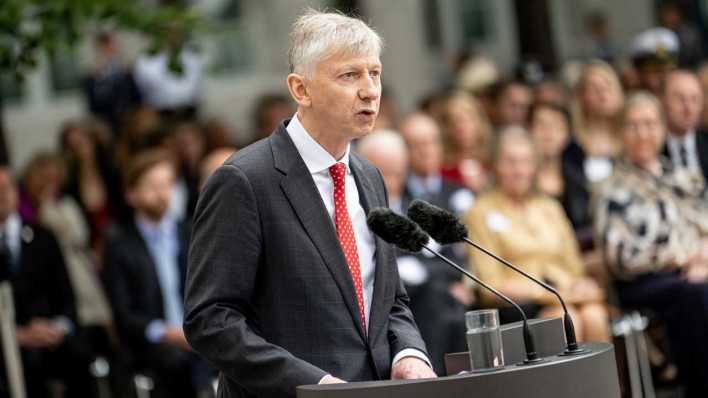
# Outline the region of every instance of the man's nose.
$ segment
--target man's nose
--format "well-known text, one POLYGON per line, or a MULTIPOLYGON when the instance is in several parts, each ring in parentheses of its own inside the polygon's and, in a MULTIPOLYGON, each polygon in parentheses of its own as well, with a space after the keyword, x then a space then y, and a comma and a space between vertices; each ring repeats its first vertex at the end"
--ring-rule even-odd
POLYGON ((360 99, 365 100, 373 101, 379 99, 381 92, 381 88, 377 81, 370 76, 366 76, 362 81, 361 86, 358 94, 360 99))

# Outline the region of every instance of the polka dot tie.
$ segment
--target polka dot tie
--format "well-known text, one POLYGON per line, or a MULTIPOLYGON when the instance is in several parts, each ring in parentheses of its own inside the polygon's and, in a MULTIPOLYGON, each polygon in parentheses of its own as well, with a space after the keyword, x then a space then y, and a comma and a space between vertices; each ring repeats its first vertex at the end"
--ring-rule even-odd
POLYGON ((357 298, 362 325, 366 332, 366 324, 365 308, 359 258, 356 241, 352 224, 348 211, 346 203, 345 186, 345 178, 346 166, 342 163, 337 163, 330 167, 329 171, 334 183, 335 222, 338 238, 342 247, 353 281, 357 298))

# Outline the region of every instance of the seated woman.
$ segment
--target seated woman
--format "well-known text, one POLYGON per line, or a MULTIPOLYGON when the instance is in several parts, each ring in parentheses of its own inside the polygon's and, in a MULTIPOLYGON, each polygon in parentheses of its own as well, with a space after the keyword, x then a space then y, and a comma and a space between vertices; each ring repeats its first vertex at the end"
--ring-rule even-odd
MULTIPOLYGON (((537 193, 534 186, 537 169, 537 155, 530 137, 522 128, 511 128, 502 132, 493 155, 493 163, 496 183, 491 191, 480 196, 466 217, 472 239, 537 277, 545 280, 556 287, 567 301, 579 340, 608 341, 608 317, 603 301, 603 292, 593 280, 587 278, 572 227, 559 203, 550 197, 537 193)), ((524 306, 529 317, 539 316, 543 317, 558 316, 563 314, 556 298, 532 282, 477 250, 470 250, 471 267, 479 277, 524 306)), ((499 311, 503 321, 519 320, 513 309, 502 307, 499 311)), ((483 304, 503 306, 501 300, 481 290, 483 304)))
POLYGON ((593 199, 595 231, 603 247, 604 256, 614 276, 619 300, 623 306, 650 310, 666 323, 669 338, 680 376, 686 385, 686 397, 708 397, 708 345, 703 342, 708 333, 708 195, 702 181, 672 170, 670 163, 659 157, 665 130, 660 103, 649 93, 639 93, 631 96, 620 115, 618 128, 624 143, 623 155, 611 178, 597 188, 593 199))

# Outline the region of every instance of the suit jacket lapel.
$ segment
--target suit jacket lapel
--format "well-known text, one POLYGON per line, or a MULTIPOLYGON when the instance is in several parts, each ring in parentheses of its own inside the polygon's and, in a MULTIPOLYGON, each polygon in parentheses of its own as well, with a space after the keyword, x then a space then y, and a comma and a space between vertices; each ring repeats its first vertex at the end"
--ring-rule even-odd
POLYGON ((281 124, 278 129, 270 138, 275 167, 285 174, 281 181, 281 188, 288 199, 293 209, 308 235, 320 253, 333 278, 338 286, 350 313, 362 338, 366 340, 366 336, 360 318, 354 285, 333 224, 310 173, 291 140, 285 128, 285 124, 281 124))
MULTIPOLYGON (((163 294, 155 263, 147 245, 147 244, 134 221, 130 221, 126 226, 129 230, 128 234, 131 238, 133 246, 130 252, 133 257, 138 260, 139 267, 143 269, 144 275, 148 278, 158 294, 159 297, 164 297, 163 294)), ((158 306, 159 304, 160 312, 164 314, 163 300, 159 300, 158 306)))
POLYGON ((704 177, 704 179, 708 184, 708 131, 704 129, 697 129, 695 135, 696 133, 696 149, 700 166, 704 177))
MULTIPOLYGON (((377 236, 375 238, 376 250, 375 274, 374 289, 370 311, 369 320, 369 331, 372 331, 371 325, 380 326, 384 324, 386 320, 386 308, 380 302, 384 299, 387 279, 385 273, 385 258, 384 247, 385 243, 377 236)), ((379 198, 369 175, 365 172, 361 160, 353 152, 350 156, 350 166, 354 175, 362 204, 366 213, 375 207, 382 207, 387 204, 379 198)), ((368 336, 372 341, 377 336, 368 336)))

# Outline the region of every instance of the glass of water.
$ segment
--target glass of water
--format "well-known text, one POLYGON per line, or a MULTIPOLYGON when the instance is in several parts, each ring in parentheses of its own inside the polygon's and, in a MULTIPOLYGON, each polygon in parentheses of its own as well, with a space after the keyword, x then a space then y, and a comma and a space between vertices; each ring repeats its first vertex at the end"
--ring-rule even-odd
POLYGON ((471 371, 482 371, 491 370, 504 367, 503 349, 498 310, 496 309, 487 309, 483 310, 470 311, 465 314, 467 331, 466 336, 470 357, 471 367, 471 371))

